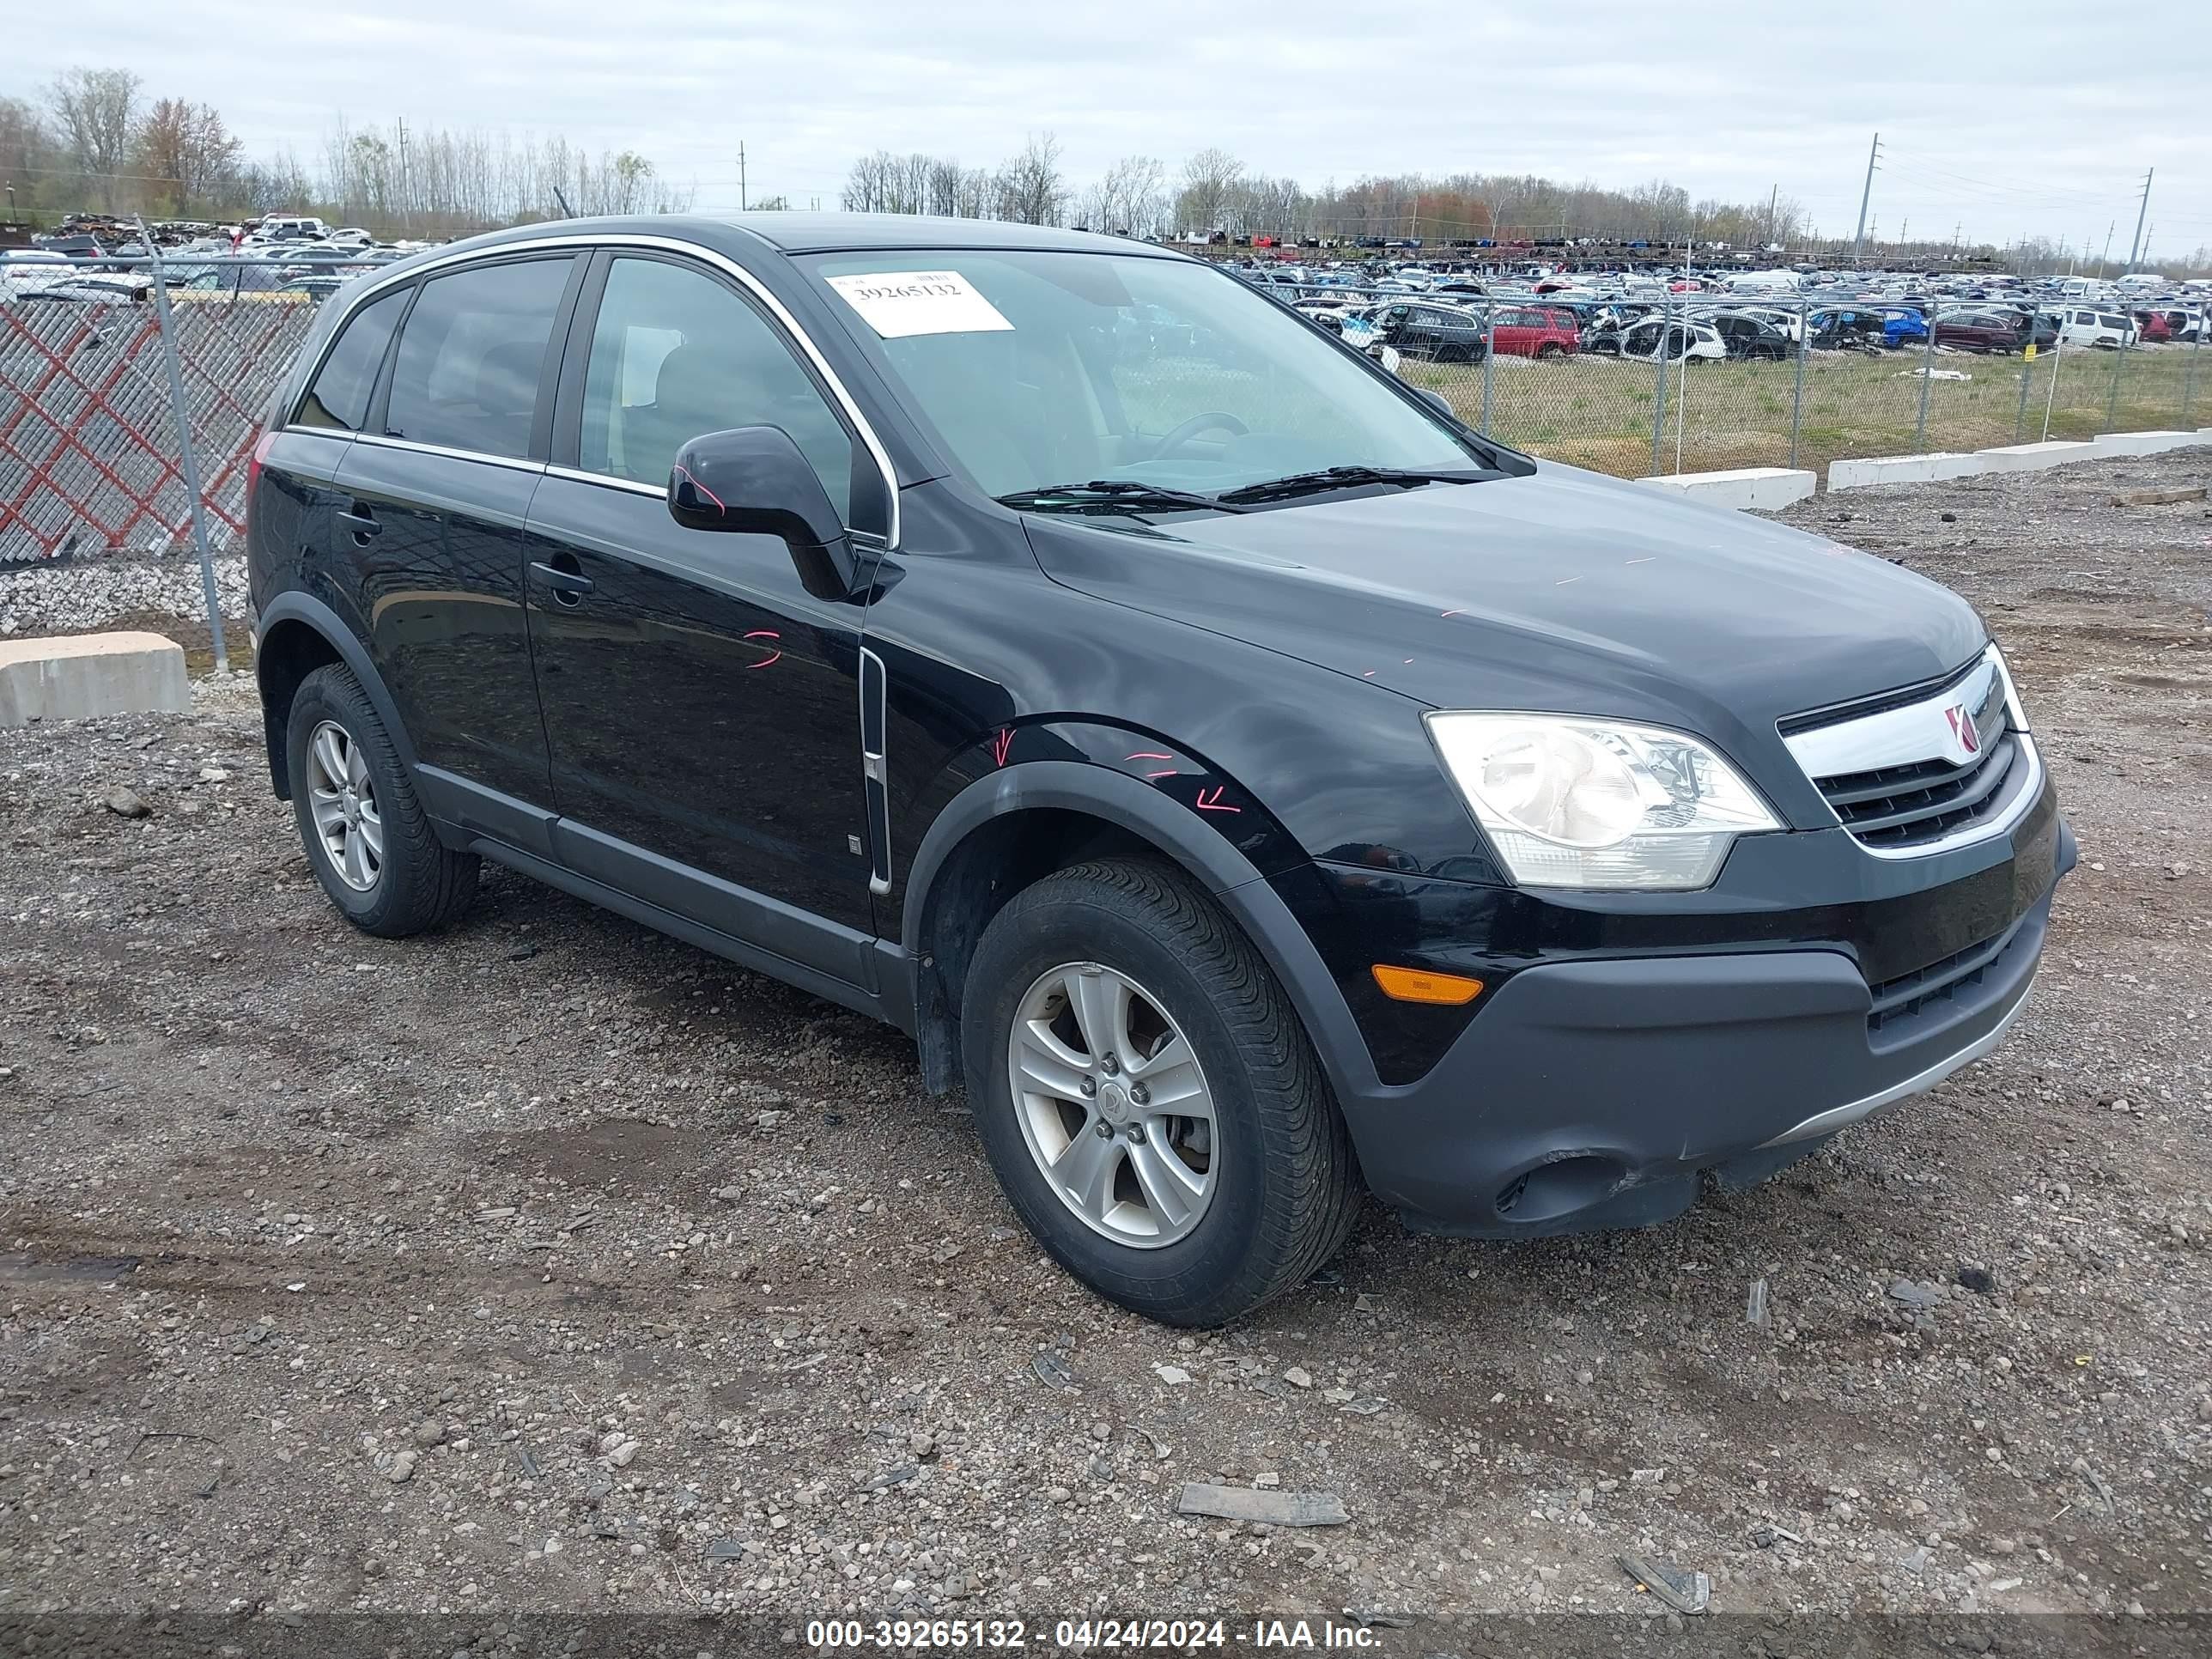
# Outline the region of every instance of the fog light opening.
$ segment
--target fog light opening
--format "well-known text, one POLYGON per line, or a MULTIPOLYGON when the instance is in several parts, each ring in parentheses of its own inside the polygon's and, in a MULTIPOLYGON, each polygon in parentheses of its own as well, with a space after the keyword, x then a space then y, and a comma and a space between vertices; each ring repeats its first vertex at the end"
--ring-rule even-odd
POLYGON ((1626 1167, 1616 1158, 1595 1153, 1565 1157, 1524 1172, 1500 1190, 1492 1204, 1500 1218, 1522 1224, 1554 1220, 1594 1206, 1610 1196, 1626 1174, 1626 1167))

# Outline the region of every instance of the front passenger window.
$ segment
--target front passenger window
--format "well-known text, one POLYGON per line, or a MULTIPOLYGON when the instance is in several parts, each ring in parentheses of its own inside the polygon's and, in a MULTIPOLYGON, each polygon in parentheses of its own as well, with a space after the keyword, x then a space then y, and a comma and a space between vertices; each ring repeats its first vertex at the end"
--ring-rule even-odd
POLYGON ((583 386, 579 465, 585 471, 661 486, 682 445, 703 434, 755 424, 777 426, 790 436, 812 465, 841 518, 849 520, 852 441, 822 393, 769 322, 729 287, 693 268, 661 260, 627 257, 613 260, 598 313, 583 386))

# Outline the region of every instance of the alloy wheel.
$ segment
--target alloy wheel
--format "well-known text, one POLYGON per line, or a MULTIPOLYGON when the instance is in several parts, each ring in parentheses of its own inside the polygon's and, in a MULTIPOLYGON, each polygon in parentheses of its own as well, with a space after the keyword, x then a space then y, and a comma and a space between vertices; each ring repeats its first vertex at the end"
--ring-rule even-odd
POLYGON ((384 826, 362 746, 343 726, 326 720, 315 727, 308 742, 309 767, 308 797, 314 829, 328 862, 341 881, 356 892, 372 890, 382 873, 385 852, 384 826))
POLYGON ((1116 1243, 1142 1249, 1166 1247, 1189 1236, 1214 1199, 1219 1167, 1216 1108, 1195 1050, 1159 1000, 1131 977, 1097 963, 1070 963, 1041 974, 1020 999, 1007 1044, 1011 1097, 1025 1144, 1047 1183, 1066 1207, 1094 1231, 1116 1243))

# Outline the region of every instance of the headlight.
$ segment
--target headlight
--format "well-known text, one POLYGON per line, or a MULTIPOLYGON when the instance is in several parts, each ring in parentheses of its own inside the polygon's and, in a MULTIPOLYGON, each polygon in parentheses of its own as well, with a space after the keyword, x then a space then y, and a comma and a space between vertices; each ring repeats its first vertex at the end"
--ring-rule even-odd
POLYGON ((1691 890, 1711 884, 1736 836, 1783 827, 1761 799, 1723 759, 1696 738, 1667 730, 1566 716, 1433 711, 1425 717, 1440 756, 1516 882, 1524 886, 1691 890))

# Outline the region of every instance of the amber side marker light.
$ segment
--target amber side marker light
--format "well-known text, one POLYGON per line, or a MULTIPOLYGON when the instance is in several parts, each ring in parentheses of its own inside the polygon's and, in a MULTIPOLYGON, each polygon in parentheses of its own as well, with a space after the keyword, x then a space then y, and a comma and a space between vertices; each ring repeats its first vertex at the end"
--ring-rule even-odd
POLYGON ((1376 983, 1386 995, 1398 1001, 1457 1006, 1470 1002, 1482 992, 1485 984, 1480 979, 1377 963, 1370 969, 1376 983))

